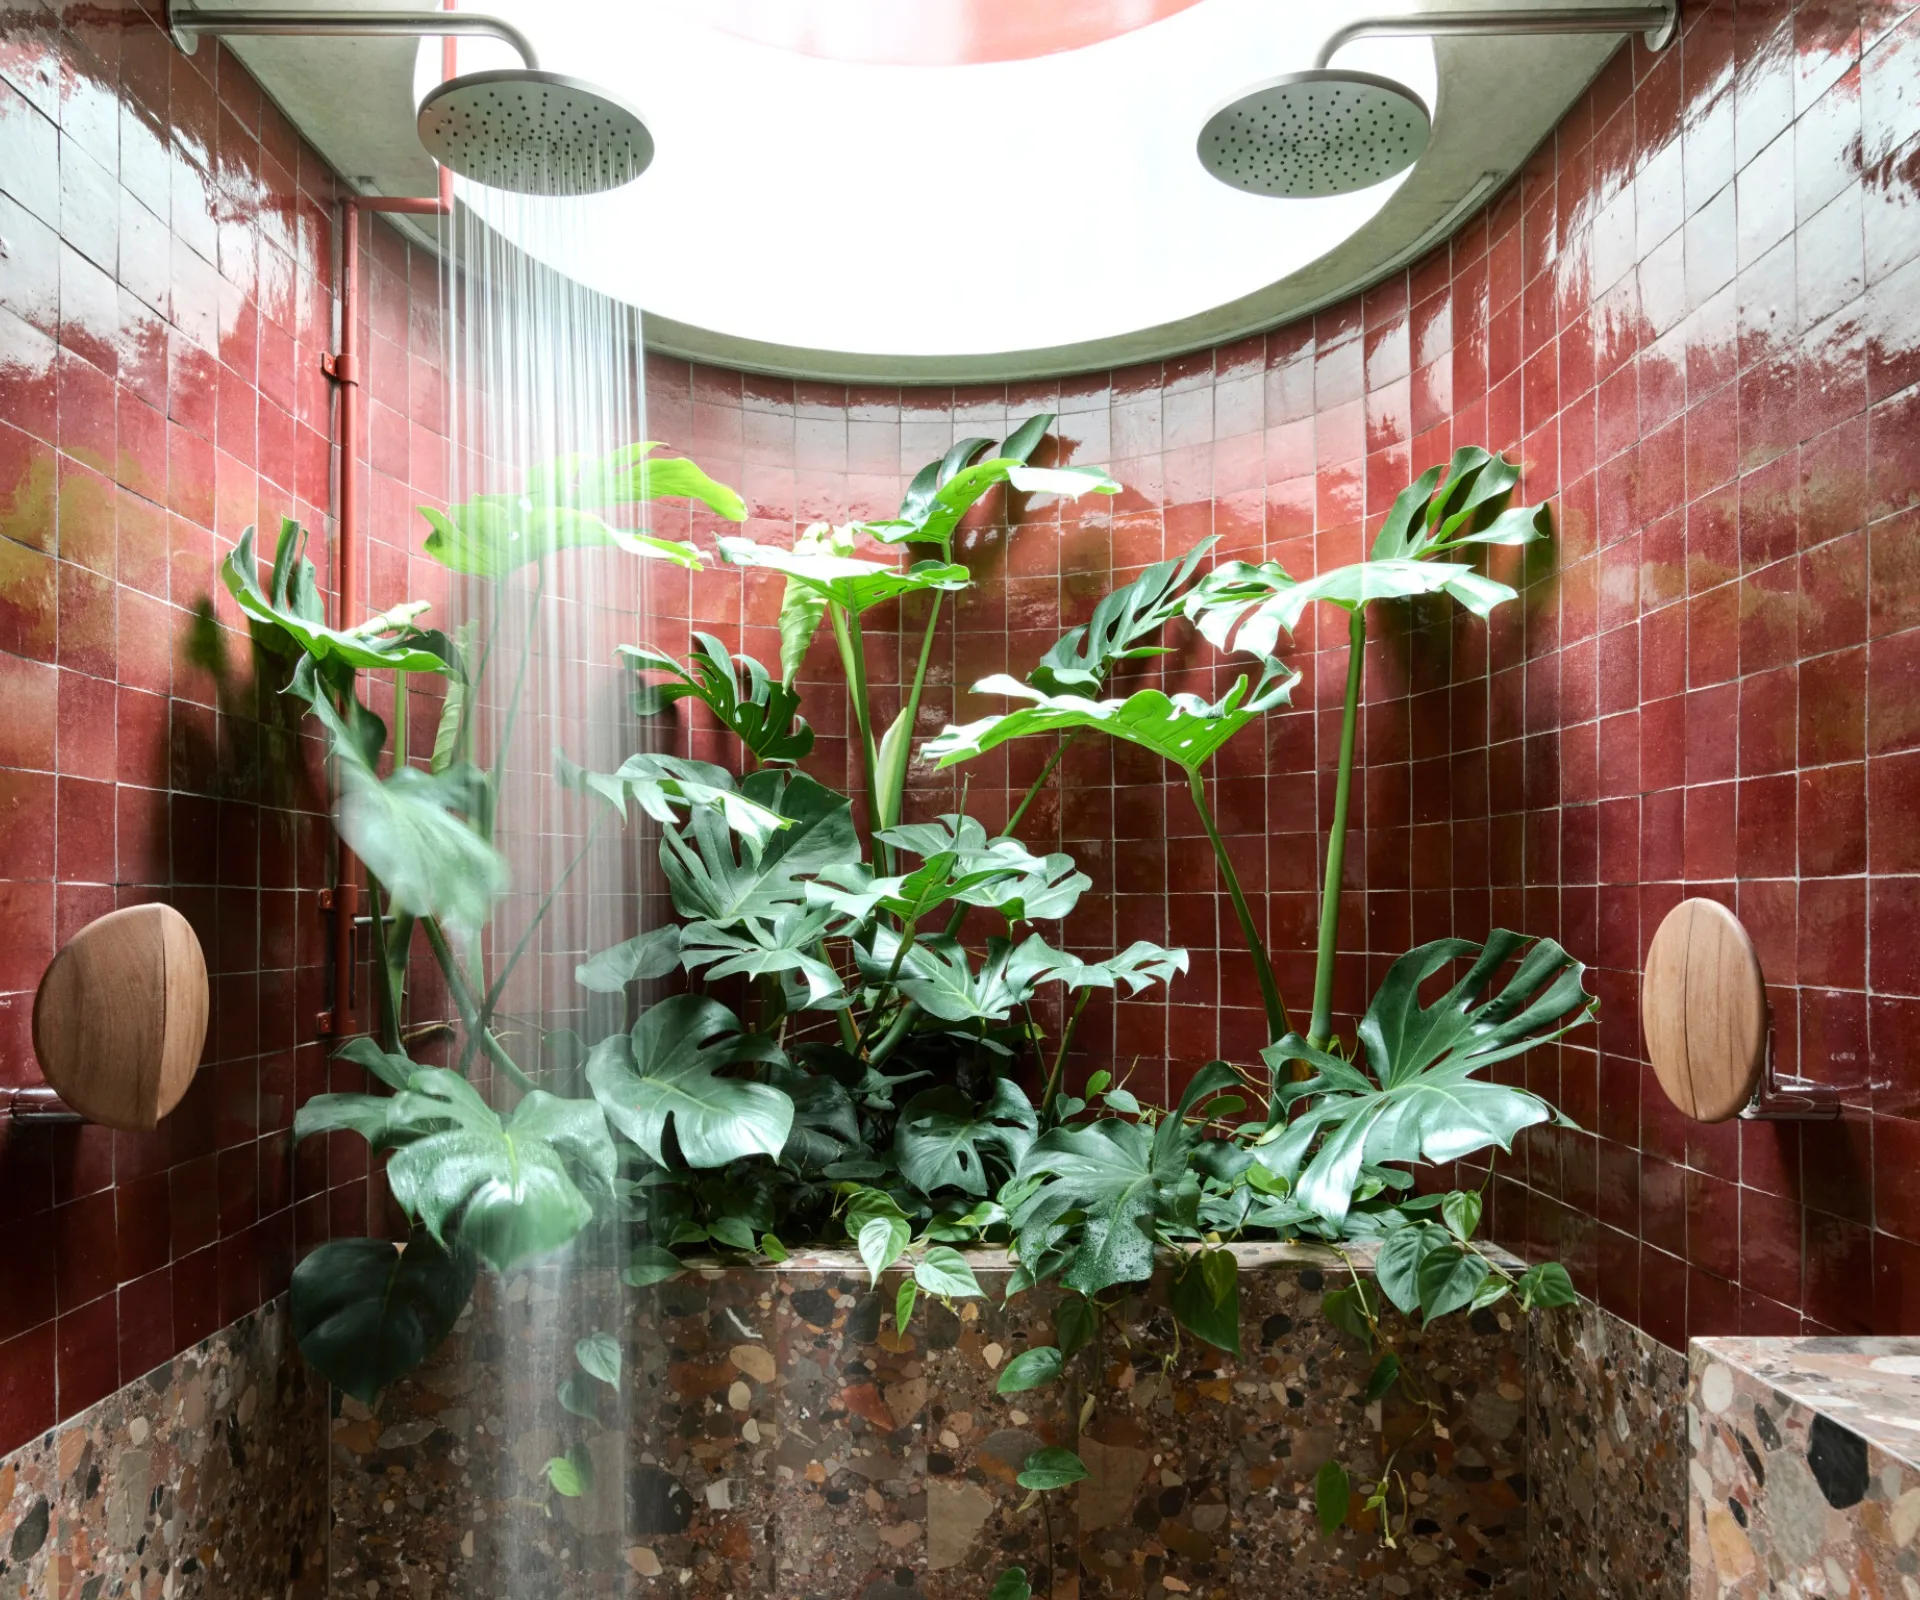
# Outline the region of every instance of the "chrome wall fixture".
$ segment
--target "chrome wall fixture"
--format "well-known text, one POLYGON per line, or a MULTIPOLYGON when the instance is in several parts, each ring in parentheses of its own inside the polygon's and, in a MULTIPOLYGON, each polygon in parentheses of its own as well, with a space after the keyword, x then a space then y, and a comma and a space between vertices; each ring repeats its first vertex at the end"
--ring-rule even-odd
POLYGON ((1312 70, 1282 75, 1252 86, 1215 110, 1200 130, 1196 148, 1201 164, 1220 181, 1249 193, 1280 198, 1318 198, 1349 193, 1384 182, 1417 162, 1431 137, 1431 110, 1410 87, 1382 75, 1330 68, 1333 56, 1345 46, 1364 37, 1448 37, 1641 33, 1650 49, 1664 49, 1678 32, 1679 0, 1632 6, 1470 11, 1359 18, 1337 29, 1322 44, 1312 70))

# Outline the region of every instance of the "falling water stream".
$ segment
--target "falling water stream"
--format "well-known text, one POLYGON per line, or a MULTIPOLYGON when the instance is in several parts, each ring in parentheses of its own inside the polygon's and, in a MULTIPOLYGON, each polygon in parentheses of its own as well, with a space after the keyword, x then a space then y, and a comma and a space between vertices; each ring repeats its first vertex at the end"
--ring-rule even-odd
MULTIPOLYGON (((526 1071, 564 1095, 586 1092, 577 1070, 587 1044, 627 1024, 624 996, 588 993, 573 975, 587 957, 643 930, 641 863, 652 855, 641 828, 555 781, 559 758, 606 773, 644 744, 616 646, 650 637, 656 587, 685 574, 611 546, 567 544, 534 556, 546 530, 586 514, 637 527, 637 507, 609 503, 588 465, 646 437, 639 311, 589 290, 506 243, 506 234, 547 239, 566 257, 591 248, 589 210, 578 201, 488 190, 483 201, 499 230, 463 203, 443 225, 443 301, 452 462, 449 499, 455 507, 495 495, 512 531, 503 571, 453 576, 448 612, 463 630, 475 674, 475 757, 498 773, 496 839, 512 877, 487 937, 486 968, 496 981, 511 962, 495 1013, 500 1038, 526 1071)), ((474 1483, 480 1499, 507 1511, 475 1535, 474 1597, 596 1592, 621 1577, 586 1570, 585 1543, 644 1538, 650 1515, 629 1498, 651 1469, 628 1455, 645 1431, 642 1397, 580 1374, 575 1341, 605 1331, 627 1350, 636 1339, 612 1229, 589 1227, 562 1252, 508 1275, 477 1301, 479 1369, 472 1411, 498 1439, 473 1454, 498 1480, 474 1483), (573 1458, 576 1493, 554 1492, 548 1463, 573 1458)))

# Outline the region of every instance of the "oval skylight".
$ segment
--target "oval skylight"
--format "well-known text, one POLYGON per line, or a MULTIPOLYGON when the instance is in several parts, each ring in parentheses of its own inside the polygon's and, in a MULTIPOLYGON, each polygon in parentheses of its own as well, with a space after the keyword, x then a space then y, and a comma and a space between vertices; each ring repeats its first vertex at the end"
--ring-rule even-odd
MULTIPOLYGON (((814 22, 759 29, 741 1, 631 4, 594 0, 488 0, 488 8, 529 32, 547 68, 604 84, 643 112, 657 145, 653 167, 627 188, 581 201, 584 225, 560 240, 531 221, 540 210, 462 182, 461 198, 526 251, 583 282, 658 315, 740 339, 814 351, 915 358, 1016 352, 1108 339, 1200 314, 1273 284, 1334 248, 1380 211, 1404 177, 1350 196, 1280 201, 1238 192, 1211 179, 1195 156, 1195 138, 1212 110, 1254 81, 1309 67, 1320 39, 1351 16, 1412 8, 1336 0, 1310 6, 1263 0, 1079 0, 1074 27, 1053 39, 1013 30, 1002 43, 959 25, 999 0, 943 0, 925 13, 947 31, 939 38, 881 40, 865 53, 889 59, 843 59, 859 0, 834 32, 835 0, 793 0, 814 22), (981 60, 1037 39, 1045 53, 981 60)), ((1340 53, 1339 64, 1398 78, 1433 105, 1436 72, 1430 42, 1364 41, 1340 53)), ((503 46, 462 40, 460 72, 515 64, 503 46)), ((440 79, 438 42, 421 50, 419 95, 440 79)))

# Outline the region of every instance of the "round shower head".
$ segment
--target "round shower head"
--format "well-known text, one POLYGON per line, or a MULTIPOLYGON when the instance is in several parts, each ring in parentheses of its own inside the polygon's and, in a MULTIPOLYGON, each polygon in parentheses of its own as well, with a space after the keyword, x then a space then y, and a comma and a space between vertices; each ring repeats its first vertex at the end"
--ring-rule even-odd
POLYGON ((652 138, 638 113, 602 89, 561 74, 524 68, 473 73, 442 82, 420 105, 417 128, 424 147, 443 165, 480 184, 525 193, 566 196, 596 193, 629 183, 646 169, 655 154, 652 138))
POLYGON ((1201 130, 1196 149, 1203 166, 1220 181, 1247 192, 1270 197, 1316 198, 1345 194, 1380 183, 1411 166, 1427 148, 1431 125, 1428 109, 1414 92, 1392 79, 1357 72, 1316 70, 1289 74, 1247 91, 1214 112, 1201 130))

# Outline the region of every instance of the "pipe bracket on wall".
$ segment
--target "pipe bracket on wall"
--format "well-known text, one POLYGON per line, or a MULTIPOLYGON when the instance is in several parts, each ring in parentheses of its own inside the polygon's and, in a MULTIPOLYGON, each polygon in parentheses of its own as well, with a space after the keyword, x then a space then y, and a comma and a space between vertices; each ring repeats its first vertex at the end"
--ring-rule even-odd
POLYGON ((1649 1059, 1665 1093, 1683 1113, 1710 1124, 1737 1117, 1760 1120, 1811 1120, 1838 1117, 1843 1093, 1859 1085, 1840 1086, 1778 1073, 1772 1046, 1771 1015, 1758 953, 1738 917, 1716 901, 1694 897, 1681 902, 1662 921, 1650 945, 1641 986, 1641 1014, 1649 1059))
POLYGON ((201 35, 269 37, 419 37, 461 35, 491 37, 509 44, 522 58, 526 68, 538 69, 537 52, 524 32, 502 19, 479 13, 426 10, 413 11, 301 10, 282 8, 204 9, 181 0, 166 0, 165 25, 176 47, 184 53, 195 53, 201 35))

